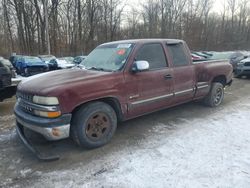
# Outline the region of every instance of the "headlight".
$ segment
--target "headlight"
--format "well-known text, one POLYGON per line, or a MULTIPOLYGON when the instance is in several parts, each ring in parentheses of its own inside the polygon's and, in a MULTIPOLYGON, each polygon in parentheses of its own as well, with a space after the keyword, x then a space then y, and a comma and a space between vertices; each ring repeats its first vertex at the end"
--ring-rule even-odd
POLYGON ((37 104, 48 105, 58 105, 59 103, 58 99, 56 98, 58 97, 50 97, 36 96, 37 95, 33 96, 33 102, 37 104))
POLYGON ((244 64, 244 62, 240 62, 236 64, 239 66, 243 66, 244 64))

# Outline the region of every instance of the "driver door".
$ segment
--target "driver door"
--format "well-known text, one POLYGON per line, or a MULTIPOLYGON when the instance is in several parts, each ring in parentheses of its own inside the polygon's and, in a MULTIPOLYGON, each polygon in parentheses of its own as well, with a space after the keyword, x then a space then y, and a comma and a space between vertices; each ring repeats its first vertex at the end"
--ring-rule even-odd
POLYGON ((167 66, 167 61, 163 47, 161 43, 152 43, 144 44, 138 51, 136 57, 136 62, 141 60, 149 62, 149 70, 144 71, 142 72, 138 72, 130 74, 129 78, 130 82, 135 88, 128 90, 128 101, 129 105, 128 112, 129 116, 136 116, 151 112, 171 105, 173 96, 173 80, 172 76, 173 74, 172 69, 167 66))

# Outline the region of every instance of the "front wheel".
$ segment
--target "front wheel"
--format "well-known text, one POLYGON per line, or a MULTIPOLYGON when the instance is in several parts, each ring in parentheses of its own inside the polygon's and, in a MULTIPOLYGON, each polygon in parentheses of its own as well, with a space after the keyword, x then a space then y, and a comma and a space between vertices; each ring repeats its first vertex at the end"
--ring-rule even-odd
POLYGON ((26 68, 24 70, 24 76, 28 77, 29 76, 30 76, 29 70, 30 69, 26 68))
POLYGON ((213 82, 209 93, 204 99, 204 103, 209 106, 211 107, 215 107, 219 106, 222 102, 224 98, 224 88, 223 84, 216 82, 214 84, 213 82))
POLYGON ((234 77, 237 78, 241 78, 243 76, 239 74, 237 74, 235 72, 234 77))
POLYGON ((94 102, 86 105, 80 108, 73 116, 71 127, 71 136, 74 141, 80 146, 88 148, 96 148, 104 145, 110 141, 116 130, 117 124, 117 117, 115 112, 111 106, 103 102, 94 102))

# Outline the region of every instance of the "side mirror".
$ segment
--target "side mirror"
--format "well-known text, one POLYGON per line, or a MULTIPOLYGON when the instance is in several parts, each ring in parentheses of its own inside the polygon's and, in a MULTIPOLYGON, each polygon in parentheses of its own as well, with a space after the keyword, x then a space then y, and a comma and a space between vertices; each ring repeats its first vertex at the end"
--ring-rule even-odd
POLYGON ((144 71, 149 70, 149 63, 146 61, 142 60, 140 61, 135 61, 132 67, 132 72, 137 73, 135 72, 140 72, 144 71))

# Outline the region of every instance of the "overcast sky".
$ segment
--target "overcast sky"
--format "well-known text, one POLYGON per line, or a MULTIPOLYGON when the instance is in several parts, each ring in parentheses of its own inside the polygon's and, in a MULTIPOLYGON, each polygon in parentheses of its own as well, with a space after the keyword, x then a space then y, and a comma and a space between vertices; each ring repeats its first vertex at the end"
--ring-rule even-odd
MULTIPOLYGON (((225 0, 213 0, 214 4, 213 2, 213 9, 211 9, 215 12, 219 13, 221 12, 223 7, 223 2, 224 4, 225 0)), ((128 0, 126 1, 129 6, 138 7, 138 9, 143 2, 147 2, 147 0, 128 0)))

